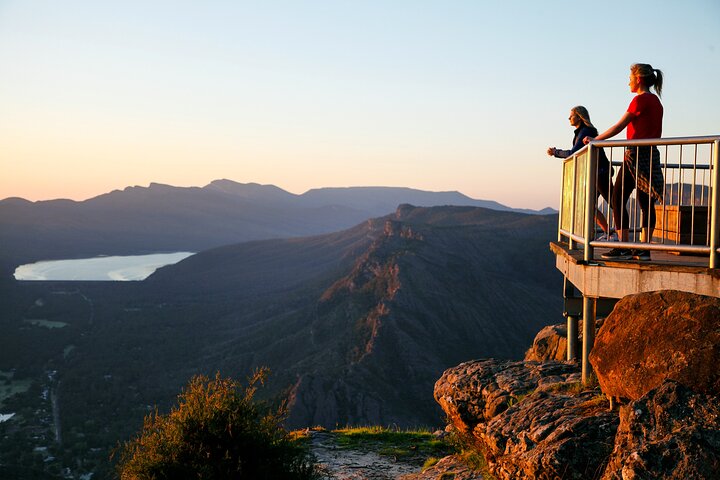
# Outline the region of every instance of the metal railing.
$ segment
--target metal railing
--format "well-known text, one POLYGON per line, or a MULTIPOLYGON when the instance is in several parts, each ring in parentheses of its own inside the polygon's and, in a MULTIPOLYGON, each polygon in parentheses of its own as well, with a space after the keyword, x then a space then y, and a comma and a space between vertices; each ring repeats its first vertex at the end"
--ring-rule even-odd
MULTIPOLYGON (((720 268, 720 212, 718 206, 720 202, 720 168, 720 136, 705 136, 659 139, 594 141, 564 161, 558 233, 558 242, 566 239, 571 249, 581 247, 584 251, 584 262, 593 262, 594 247, 611 247, 657 251, 670 251, 684 254, 707 255, 709 268, 720 268), (628 182, 619 181, 626 150, 633 150, 636 159, 642 150, 649 153, 653 147, 658 150, 663 180, 662 201, 657 203, 635 188, 626 202, 627 216, 623 208, 619 214, 614 212, 608 202, 603 200, 598 208, 597 182, 607 182, 608 187, 613 189, 624 189, 628 182), (613 217, 619 217, 628 232, 628 241, 600 241, 595 239, 597 231, 595 225, 598 214, 606 218, 610 228, 620 230, 613 217), (598 160, 601 148, 607 156, 612 167, 609 174, 598 179, 598 160), (653 228, 652 216, 657 219, 653 228)), ((629 163, 626 168, 633 180, 637 177, 638 167, 629 163)), ((622 191, 620 199, 629 195, 622 191)))

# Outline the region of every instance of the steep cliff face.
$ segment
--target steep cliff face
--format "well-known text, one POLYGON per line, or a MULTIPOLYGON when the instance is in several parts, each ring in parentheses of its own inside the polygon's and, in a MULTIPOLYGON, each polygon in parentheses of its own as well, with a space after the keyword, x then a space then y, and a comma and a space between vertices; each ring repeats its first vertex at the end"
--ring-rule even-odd
POLYGON ((327 425, 339 418, 354 422, 407 425, 440 423, 441 413, 427 397, 427 389, 444 369, 464 358, 489 355, 502 358, 519 358, 536 329, 557 317, 558 306, 548 288, 554 283, 552 269, 538 276, 535 265, 521 262, 517 255, 529 238, 547 227, 536 221, 526 223, 524 216, 492 212, 462 207, 428 209, 402 206, 394 217, 386 219, 382 233, 355 263, 350 273, 336 281, 319 296, 310 329, 310 340, 318 349, 313 372, 300 373, 292 391, 291 425, 304 425, 316 423, 327 425))
MULTIPOLYGON (((576 364, 554 361, 505 362, 491 359, 464 363, 446 371, 435 385, 435 397, 456 428, 471 438, 485 455, 491 472, 499 479, 689 479, 715 479, 720 469, 720 393, 716 383, 717 321, 720 317, 720 299, 677 292, 657 292, 625 297, 602 325, 593 354, 593 366, 597 365, 600 388, 582 388, 578 381, 579 368, 576 364), (634 400, 617 410, 610 410, 607 395, 630 398, 616 393, 622 389, 638 393, 634 400)), ((557 356, 552 347, 528 352, 533 356, 557 356)), ((541 343, 555 334, 544 331, 536 341, 541 343)))

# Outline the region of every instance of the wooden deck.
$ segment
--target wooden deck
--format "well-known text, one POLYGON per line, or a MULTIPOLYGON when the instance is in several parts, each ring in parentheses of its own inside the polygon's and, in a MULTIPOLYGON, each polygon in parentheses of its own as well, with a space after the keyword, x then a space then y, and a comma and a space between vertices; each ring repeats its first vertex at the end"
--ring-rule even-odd
POLYGON ((720 297, 720 270, 708 268, 708 257, 683 255, 654 251, 651 254, 652 261, 620 260, 613 261, 602 259, 600 255, 609 249, 595 248, 593 261, 584 263, 582 250, 569 250, 567 244, 551 242, 550 249, 556 256, 556 266, 571 283, 585 296, 595 298, 621 298, 627 295, 642 292, 670 289, 683 291, 710 296, 720 297))

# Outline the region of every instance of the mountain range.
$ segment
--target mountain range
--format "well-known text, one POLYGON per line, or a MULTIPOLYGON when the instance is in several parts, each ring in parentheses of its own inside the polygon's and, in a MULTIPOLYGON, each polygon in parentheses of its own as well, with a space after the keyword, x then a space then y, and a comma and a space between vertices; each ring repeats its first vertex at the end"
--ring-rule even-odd
MULTIPOLYGON (((324 188, 311 190, 301 195, 293 194, 271 185, 243 184, 227 180, 216 180, 203 187, 176 187, 154 183, 147 187, 129 187, 83 201, 57 200, 31 202, 17 197, 0 200, 0 267, 39 260, 176 251, 201 251, 210 248, 252 240, 306 236, 337 231, 348 228, 367 219, 389 214, 402 202, 419 206, 466 205, 509 211, 513 209, 492 201, 472 199, 457 192, 431 192, 406 188, 379 187, 324 188)), ((553 213, 549 208, 540 212, 523 211, 527 213, 553 213)))

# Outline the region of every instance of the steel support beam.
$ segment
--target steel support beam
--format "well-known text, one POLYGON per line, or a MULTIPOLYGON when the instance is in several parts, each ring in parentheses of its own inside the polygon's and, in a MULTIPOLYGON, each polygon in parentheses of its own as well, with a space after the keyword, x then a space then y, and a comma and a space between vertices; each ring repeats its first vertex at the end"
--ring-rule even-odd
POLYGON ((592 373, 592 369, 589 360, 589 355, 594 343, 595 331, 596 299, 588 296, 583 296, 583 338, 582 361, 582 382, 585 386, 589 383, 592 373))

